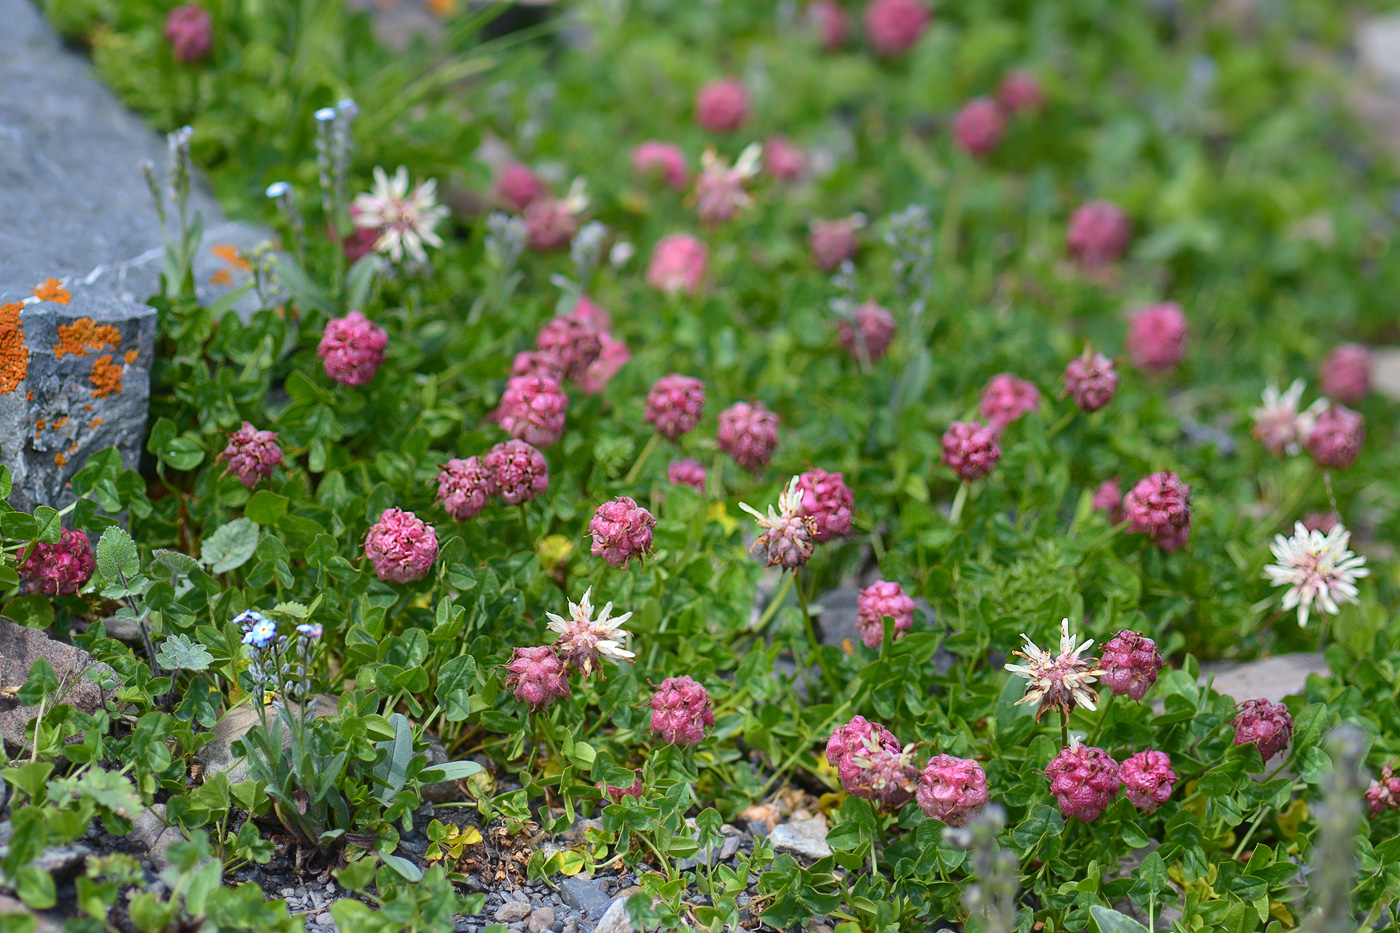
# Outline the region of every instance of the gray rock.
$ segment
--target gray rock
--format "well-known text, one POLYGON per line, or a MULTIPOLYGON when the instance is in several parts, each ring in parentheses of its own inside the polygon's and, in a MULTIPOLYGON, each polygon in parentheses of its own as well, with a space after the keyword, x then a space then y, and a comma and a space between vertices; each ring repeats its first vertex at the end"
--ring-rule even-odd
MULTIPOLYGON (((230 784, 237 784, 249 779, 246 759, 233 755, 232 744, 261 721, 258 712, 248 705, 241 705, 229 710, 216 724, 213 731, 214 738, 195 753, 196 760, 202 764, 207 774, 226 772, 230 784)), ((337 711, 337 699, 324 693, 313 696, 313 713, 317 718, 334 715, 337 711)), ((283 746, 289 748, 292 738, 290 732, 283 730, 283 746)), ((266 712, 270 720, 276 713, 269 707, 266 712)))
MULTIPOLYGON (((44 632, 0 619, 0 685, 19 686, 26 682, 30 666, 41 657, 48 661, 60 683, 61 701, 85 713, 94 713, 103 705, 104 694, 98 683, 105 683, 109 692, 117 686, 116 674, 111 668, 94 660, 88 653, 71 645, 49 638, 44 632)), ((38 713, 38 708, 22 705, 16 697, 0 692, 0 735, 6 745, 18 751, 26 745, 25 727, 38 713)))
POLYGON ((610 899, 600 884, 593 879, 580 875, 565 878, 560 884, 559 895, 564 904, 580 912, 590 921, 596 921, 608 908, 610 899))
MULTIPOLYGON (((80 844, 51 847, 25 864, 41 872, 51 876, 60 883, 81 871, 88 858, 96 853, 91 848, 80 844)), ((13 884, 0 869, 0 889, 13 892, 13 884)), ((9 855, 9 846, 0 847, 0 860, 9 855)))
POLYGON ((62 933, 62 921, 51 917, 48 913, 34 910, 17 899, 0 893, 0 929, 18 929, 23 918, 33 918, 35 933, 62 933))
POLYGON ((594 929, 594 933, 633 933, 634 927, 626 909, 626 898, 620 897, 613 900, 601 917, 594 929))
POLYGON ((133 822, 133 828, 128 838, 144 846, 153 864, 160 870, 170 866, 165 852, 172 843, 182 841, 183 835, 177 827, 167 825, 166 808, 164 804, 156 803, 141 812, 133 822))
MULTIPOLYGON (((683 871, 695 868, 703 862, 713 866, 737 853, 742 841, 741 831, 725 823, 719 830, 723 838, 719 845, 710 844, 701 849, 693 857, 676 860, 676 868, 683 871)), ((697 827, 693 818, 687 818, 686 823, 698 843, 699 839, 697 827)))
POLYGON ((530 933, 546 933, 552 929, 556 921, 556 915, 553 908, 545 906, 534 909, 528 918, 527 929, 530 933))
POLYGON ((1400 347, 1372 347, 1371 385, 1375 391, 1391 399, 1400 400, 1400 347))
POLYGON ((1400 91, 1400 14, 1392 14, 1363 21, 1357 29, 1356 43, 1359 60, 1362 67, 1395 91, 1400 91))
POLYGON ((504 903, 494 912, 495 919, 499 922, 509 923, 523 919, 532 913, 532 907, 526 902, 512 900, 504 903))
POLYGON ((811 819, 790 821, 775 827, 768 837, 776 852, 788 852, 805 858, 820 859, 831 855, 832 851, 826 840, 827 826, 824 818, 816 817, 811 819))
POLYGON ((1209 676, 1214 676, 1213 687, 1220 693, 1240 701, 1258 698, 1279 702, 1287 696, 1302 694, 1308 674, 1328 675, 1329 669, 1321 653, 1305 652, 1270 657, 1244 663, 1214 661, 1202 663, 1200 671, 1202 684, 1209 676))

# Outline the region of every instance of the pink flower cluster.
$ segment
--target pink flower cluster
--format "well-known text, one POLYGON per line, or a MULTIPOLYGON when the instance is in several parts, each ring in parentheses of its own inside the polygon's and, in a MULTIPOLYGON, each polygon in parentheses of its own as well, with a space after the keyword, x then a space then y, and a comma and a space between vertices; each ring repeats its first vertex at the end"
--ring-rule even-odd
POLYGON ((569 400, 557 381, 548 375, 511 377, 507 382, 497 414, 501 427, 513 437, 538 447, 547 447, 557 442, 563 433, 569 400))
POLYGON ((1373 780, 1364 794, 1369 814, 1373 819, 1390 809, 1400 809, 1400 777, 1395 774, 1391 764, 1385 764, 1382 769, 1379 779, 1373 780))
POLYGON ((1319 466, 1342 469, 1349 467, 1360 453, 1365 438, 1364 417, 1359 413, 1334 402, 1318 414, 1305 441, 1305 445, 1319 466))
POLYGON ((997 102, 1003 111, 1009 115, 1021 112, 1037 112, 1045 107, 1045 94, 1037 77, 1029 71, 1015 70, 1005 75, 998 87, 996 93, 997 102))
POLYGON ((795 182, 801 179, 806 172, 807 162, 803 151, 791 143, 784 135, 774 135, 765 142, 762 156, 764 173, 778 182, 795 182))
POLYGON ((845 10, 837 0, 813 0, 804 11, 806 20, 819 37, 823 48, 828 51, 833 51, 845 44, 849 34, 850 24, 845 10))
POLYGON ((632 355, 624 343, 610 334, 611 320, 605 310, 585 296, 579 296, 571 313, 547 321, 537 335, 535 350, 518 353, 512 363, 511 377, 546 377, 558 383, 567 378, 589 394, 600 393, 632 355))
POLYGON ((1116 261, 1126 250, 1132 235, 1131 221, 1118 206, 1106 200, 1095 200, 1081 205, 1071 215, 1068 226, 1067 244, 1070 253, 1082 266, 1096 268, 1116 261))
POLYGON ((883 640, 884 618, 892 618, 894 631, 893 638, 897 640, 912 628, 915 604, 899 583, 881 580, 863 589, 858 596, 857 611, 857 625, 861 632, 863 644, 869 649, 879 648, 883 640))
POLYGON ((1107 513, 1108 522, 1112 525, 1120 524, 1125 518, 1122 495, 1119 481, 1116 477, 1104 481, 1097 487, 1092 503, 1094 509, 1107 513))
POLYGON ((1283 704, 1265 699, 1250 699, 1239 704, 1237 714, 1233 722, 1235 729, 1234 742, 1236 746, 1252 743, 1256 746, 1263 760, 1267 762, 1283 751, 1291 740, 1294 724, 1290 712, 1283 704))
POLYGON ((696 121, 702 128, 710 132, 721 133, 733 132, 743 126, 749 116, 749 99, 747 91, 741 82, 733 78, 721 78, 710 82, 702 87, 697 94, 695 104, 696 121))
POLYGON ((741 402, 735 403, 720 413, 717 436, 719 449, 730 455, 739 466, 754 472, 761 471, 770 461, 778 442, 777 430, 779 421, 776 413, 770 411, 760 402, 741 402))
POLYGON ((714 717, 708 693, 705 687, 688 676, 666 678, 657 686, 649 704, 652 711, 651 728, 668 743, 687 746, 697 745, 704 740, 708 728, 714 724, 714 717))
POLYGON ((912 761, 912 747, 905 749, 891 731, 856 714, 850 722, 837 728, 829 739, 826 749, 827 761, 836 769, 843 788, 852 795, 869 799, 891 810, 898 809, 914 797, 920 776, 912 761))
POLYGON ((216 459, 227 464, 226 471, 233 473, 245 487, 252 489, 260 479, 270 478, 276 466, 283 463, 283 453, 278 443, 278 435, 274 432, 256 430, 251 422, 244 421, 239 429, 231 433, 226 447, 216 459))
POLYGON ((1370 388, 1371 353, 1367 348, 1358 344, 1343 344, 1334 348, 1323 361, 1319 374, 1322 391, 1329 398, 1341 403, 1357 404, 1365 398, 1370 388))
POLYGON ((1170 798, 1177 776, 1171 768, 1171 759, 1166 753, 1156 750, 1144 750, 1133 755, 1123 762, 1118 771, 1126 797, 1137 809, 1150 813, 1155 811, 1170 798))
POLYGON ((996 101, 988 97, 978 97, 966 103, 955 116, 952 126, 953 137, 959 147, 974 157, 984 158, 993 152, 1006 132, 1006 122, 1002 112, 996 101))
POLYGON ((631 156, 634 169, 642 176, 660 178, 668 186, 676 190, 685 190, 689 183, 689 172, 685 157, 681 150, 675 145, 658 141, 647 141, 637 145, 632 151, 631 156))
POLYGON ((86 532, 68 529, 62 529, 58 543, 39 542, 32 545, 17 569, 29 589, 45 595, 74 595, 91 579, 96 567, 95 558, 86 532))
POLYGON ((494 482, 495 493, 507 504, 516 505, 533 499, 547 490, 549 481, 548 466, 541 452, 526 442, 519 440, 509 440, 493 446, 482 460, 482 464, 494 482))
POLYGON ((707 475, 705 468, 700 462, 692 458, 684 458, 671 462, 668 466, 667 472, 668 480, 671 484, 688 486, 703 494, 705 490, 705 486, 707 475))
POLYGON ((467 521, 477 516, 497 490, 495 477, 478 456, 473 456, 465 459, 451 458, 442 468, 437 478, 438 486, 437 499, 442 502, 449 517, 456 521, 467 521))
POLYGON ((993 377, 983 389, 978 411, 991 428, 999 432, 1013 422, 1038 409, 1040 401, 1040 393, 1034 384, 1011 373, 1002 373, 993 377))
POLYGON ((1081 744, 1076 741, 1062 750, 1046 767, 1045 775, 1050 782, 1050 790, 1065 817, 1090 822, 1096 819, 1115 799, 1121 787, 1119 764, 1103 749, 1081 744))
POLYGON ((1174 551, 1184 545, 1189 537, 1191 519, 1190 502, 1190 487, 1179 479, 1174 472, 1166 471, 1151 474, 1139 480, 1123 498, 1123 510, 1130 525, 1129 532, 1146 535, 1165 551, 1174 551))
POLYGON ((855 221, 849 218, 830 221, 814 221, 811 225, 808 241, 815 265, 823 271, 833 271, 846 261, 854 258, 859 245, 855 221))
POLYGON ((547 190, 530 168, 518 162, 511 162, 503 167, 496 180, 495 190, 498 198, 516 211, 522 211, 532 203, 542 198, 547 194, 547 190))
POLYGON ((1132 316, 1126 339, 1127 350, 1136 367, 1148 373, 1163 373, 1173 368, 1182 360, 1187 336, 1187 324, 1180 306, 1172 301, 1143 307, 1132 316))
POLYGON ((926 30, 929 19, 928 11, 919 0, 872 0, 865 6, 864 21, 866 36, 872 47, 881 55, 890 56, 902 54, 914 46, 926 30))
POLYGON ((543 195, 528 202, 523 211, 523 218, 526 227, 527 243, 530 249, 540 252, 553 252, 565 249, 579 231, 579 207, 569 199, 543 195))
POLYGON ((379 579, 387 583, 404 584, 424 579, 440 552, 435 529, 411 512, 392 507, 383 512, 378 522, 371 526, 365 540, 365 555, 370 560, 379 579))
POLYGON ((326 376, 343 385, 358 386, 369 382, 383 361, 387 342, 387 333, 358 311, 350 311, 345 317, 331 319, 327 324, 317 348, 317 356, 322 359, 326 376))
POLYGON ((1103 671, 1099 678, 1114 694, 1127 696, 1134 700, 1142 700, 1150 688, 1157 680, 1164 661, 1154 640, 1131 630, 1122 630, 1103 644, 1099 666, 1103 671))
POLYGON ((655 246, 646 275, 648 285, 667 293, 683 292, 691 294, 698 292, 705 277, 709 254, 708 247, 698 239, 688 234, 673 234, 662 238, 655 246))
POLYGON ((526 704, 535 712, 556 700, 569 696, 571 689, 567 676, 567 666, 551 646, 516 647, 509 662, 504 667, 509 673, 505 686, 512 690, 517 699, 526 704))
POLYGON ((1068 393, 1080 409, 1086 412, 1094 412, 1106 406, 1116 394, 1119 379, 1113 361, 1101 353, 1092 353, 1087 347, 1084 354, 1071 360, 1067 365, 1063 375, 1063 380, 1068 393))
POLYGON ((624 568, 633 557, 640 558, 650 553, 656 521, 649 511, 639 505, 630 497, 620 496, 597 507, 589 526, 589 533, 593 537, 592 554, 601 557, 613 568, 624 568))
POLYGON ((812 540, 816 543, 821 543, 849 534, 851 527, 854 498, 841 473, 829 473, 816 467, 798 476, 797 490, 800 495, 798 514, 812 519, 812 540))
POLYGON ((865 358, 870 364, 880 360, 888 350, 896 330, 896 323, 889 311, 873 302, 865 302, 855 309, 855 327, 844 321, 839 326, 839 340, 844 349, 858 360, 865 358))
POLYGON ((978 762, 945 754, 939 754, 929 759, 919 778, 915 801, 927 816, 954 827, 963 826, 970 817, 987 804, 989 799, 985 772, 978 762))
POLYGON ((200 59, 208 53, 212 44, 212 19, 209 13, 198 4, 190 3, 170 10, 164 26, 164 35, 170 44, 176 60, 187 63, 200 59))
POLYGON ((653 384, 646 401, 645 419, 655 427, 658 433, 669 440, 675 441, 695 428, 699 421, 705 400, 705 386, 700 379, 673 373, 659 379, 653 384))
POLYGON ((953 422, 941 438, 942 461, 954 471, 963 481, 970 482, 986 476, 998 463, 1002 454, 998 441, 999 431, 978 422, 953 422))

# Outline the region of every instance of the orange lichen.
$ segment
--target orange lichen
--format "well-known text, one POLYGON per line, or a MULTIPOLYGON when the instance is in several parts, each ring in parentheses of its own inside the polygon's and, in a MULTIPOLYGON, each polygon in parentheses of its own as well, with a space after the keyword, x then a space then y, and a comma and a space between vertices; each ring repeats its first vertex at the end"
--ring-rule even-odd
POLYGON ((123 368, 119 365, 114 363, 110 355, 105 355, 95 360, 90 377, 90 381, 94 387, 93 398, 102 398, 112 394, 119 394, 122 390, 122 382, 123 368))
POLYGON ((133 349, 126 351, 124 358, 127 365, 134 363, 138 355, 138 349, 133 349))
POLYGON ((35 394, 33 390, 29 390, 26 394, 26 401, 31 402, 35 401, 35 394))
POLYGON ((95 430, 103 423, 103 419, 99 416, 92 419, 88 426, 89 430, 95 430))
POLYGON ((232 266, 246 272, 251 272, 251 265, 239 255, 239 251, 236 246, 229 244, 216 244, 211 247, 211 252, 217 257, 232 266))
POLYGON ((208 284, 220 286, 231 286, 233 283, 232 277, 227 269, 218 269, 209 277, 208 284))
POLYGON ((69 418, 65 415, 62 415, 55 418, 52 424, 53 429, 57 430, 63 426, 69 418))
POLYGON ((37 438, 47 426, 47 420, 41 417, 35 421, 35 437, 37 438))
POLYGON ((45 282, 33 290, 32 294, 42 301, 49 301, 65 305, 71 300, 71 293, 64 289, 61 280, 50 277, 45 279, 45 282))
POLYGON ((69 325, 59 325, 57 329, 59 341, 54 347, 55 358, 62 359, 64 355, 86 356, 89 350, 98 350, 110 347, 114 348, 120 346, 120 334, 116 327, 109 325, 99 325, 88 317, 81 317, 69 325))
POLYGON ((19 303, 0 303, 0 394, 7 394, 14 391, 26 377, 29 359, 29 350, 25 342, 20 315, 23 305, 19 303))
POLYGON ((67 452, 71 453, 77 450, 78 446, 78 441, 74 440, 67 446, 67 452))
POLYGON ((59 452, 55 454, 53 462, 59 467, 63 467, 67 461, 67 455, 63 452, 59 452))
POLYGON ((85 403, 82 407, 83 412, 91 412, 93 409, 93 405, 90 403, 85 403))

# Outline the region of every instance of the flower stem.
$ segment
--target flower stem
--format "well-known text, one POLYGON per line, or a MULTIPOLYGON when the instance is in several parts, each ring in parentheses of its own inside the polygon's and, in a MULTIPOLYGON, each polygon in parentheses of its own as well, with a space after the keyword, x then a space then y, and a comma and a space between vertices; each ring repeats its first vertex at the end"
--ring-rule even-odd
POLYGON ((1069 735, 1068 714, 1061 711, 1061 725, 1062 743, 1063 747, 1069 747, 1070 742, 1069 735))
POLYGON ((969 494, 969 483, 965 480, 960 483, 959 488, 952 505, 949 516, 949 523, 956 526, 960 521, 964 506, 969 494))
POLYGON ((660 437, 660 433, 653 433, 628 472, 624 478, 624 483, 629 485, 634 483, 642 468, 656 447, 660 437))
POLYGON ((760 617, 753 630, 760 633, 776 613, 793 582, 793 575, 785 573, 782 582, 760 617))
POLYGON ((1101 709, 1099 719, 1090 738, 1088 739, 1086 744, 1091 745, 1095 745, 1099 736, 1102 732, 1108 717, 1108 715, 1115 701, 1117 694, 1111 691, 1108 697, 1101 709))

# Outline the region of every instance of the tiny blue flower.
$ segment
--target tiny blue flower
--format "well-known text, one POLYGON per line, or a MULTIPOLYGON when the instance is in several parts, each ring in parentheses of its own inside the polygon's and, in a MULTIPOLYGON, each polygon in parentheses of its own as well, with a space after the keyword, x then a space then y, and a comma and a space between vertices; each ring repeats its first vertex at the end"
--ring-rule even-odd
POLYGON ((241 642, 246 645, 252 645, 259 649, 267 647, 277 636, 276 623, 255 610, 247 610, 235 617, 234 622, 242 626, 246 632, 241 642))
POLYGON ((320 638, 323 632, 323 628, 321 624, 302 623, 296 626, 296 631, 308 639, 315 639, 320 638))

